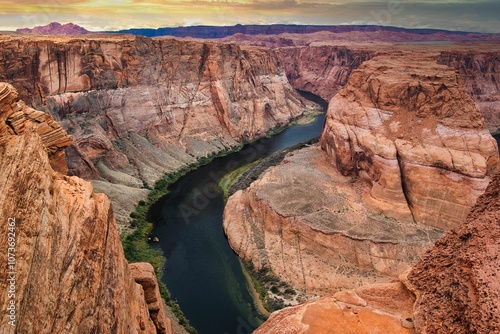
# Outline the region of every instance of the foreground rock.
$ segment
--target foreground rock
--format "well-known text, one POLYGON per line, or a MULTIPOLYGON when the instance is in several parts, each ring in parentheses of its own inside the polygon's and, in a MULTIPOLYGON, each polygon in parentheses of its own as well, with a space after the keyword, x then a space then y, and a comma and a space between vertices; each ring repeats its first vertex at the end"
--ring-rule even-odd
MULTIPOLYGON (((124 255, 110 203, 105 195, 94 193, 92 185, 76 177, 69 177, 53 169, 51 163, 60 166, 61 158, 58 152, 71 142, 71 138, 48 116, 25 106, 18 98, 12 86, 1 83, 0 89, 0 220, 3 226, 0 232, 0 238, 7 243, 8 237, 12 237, 9 246, 16 249, 9 251, 15 258, 10 269, 16 274, 9 274, 4 269, 0 274, 0 302, 3 334, 12 329, 7 323, 13 319, 18 333, 169 333, 156 330, 170 327, 166 319, 153 323, 144 294, 144 290, 134 279, 124 255), (10 318, 11 313, 7 308, 15 306, 15 319, 10 318), (13 285, 12 275, 16 277, 13 285)), ((8 264, 7 247, 0 257, 1 263, 8 264)))
POLYGON ((417 300, 415 306, 415 324, 419 333, 500 333, 500 268, 499 264, 500 254, 500 175, 497 175, 490 184, 484 195, 480 197, 467 219, 466 223, 451 231, 438 241, 431 251, 413 268, 408 277, 412 290, 417 294, 417 300))
POLYGON ((349 291, 340 292, 332 297, 324 297, 294 307, 290 307, 273 313, 269 319, 253 333, 257 334, 276 333, 299 334, 356 334, 360 333, 367 334, 414 334, 412 319, 412 309, 414 298, 412 294, 406 289, 402 283, 397 283, 373 285, 349 291))
POLYGON ((131 263, 129 266, 135 281, 142 286, 144 293, 144 297, 148 307, 149 314, 155 325, 158 334, 172 334, 172 327, 170 319, 167 318, 163 306, 163 301, 159 289, 154 270, 151 264, 147 263, 131 263))
POLYGON ((63 37, 0 37, 0 47, 3 51, 0 67, 0 78, 10 82, 19 89, 21 96, 51 112, 74 137, 74 144, 68 148, 67 153, 70 174, 96 180, 94 186, 110 196, 118 212, 120 221, 126 221, 128 214, 147 191, 143 188, 154 184, 165 173, 176 171, 187 165, 202 161, 215 154, 226 152, 263 135, 273 128, 285 125, 302 114, 307 107, 289 84, 276 52, 255 47, 209 42, 181 41, 166 38, 156 39, 128 36, 99 35, 75 38, 63 37))

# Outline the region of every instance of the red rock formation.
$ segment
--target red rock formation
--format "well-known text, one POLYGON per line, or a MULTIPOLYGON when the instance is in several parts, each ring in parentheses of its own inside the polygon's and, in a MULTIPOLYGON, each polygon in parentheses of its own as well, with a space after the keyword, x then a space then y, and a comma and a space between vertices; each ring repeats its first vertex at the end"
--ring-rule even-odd
POLYGON ((279 48, 277 51, 283 62, 287 76, 292 86, 299 89, 309 91, 323 98, 324 100, 329 101, 339 90, 345 86, 352 71, 360 66, 361 63, 373 57, 375 52, 367 50, 359 50, 346 47, 322 45, 324 46, 311 46, 296 48, 279 48))
POLYGON ((229 197, 224 212, 224 231, 233 250, 242 258, 253 263, 255 268, 268 267, 281 280, 306 293, 324 295, 344 289, 352 289, 363 285, 391 281, 414 264, 442 233, 418 224, 401 222, 368 211, 362 204, 361 191, 366 184, 341 175, 334 169, 318 145, 289 154, 281 164, 270 169, 248 188, 229 197))
POLYGON ((414 333, 412 319, 412 307, 414 298, 400 282, 389 284, 383 284, 368 286, 355 290, 340 292, 331 297, 323 297, 294 307, 290 307, 273 313, 269 319, 253 333, 258 334, 278 333, 297 334, 410 334, 414 333))
POLYGON ((378 56, 364 63, 351 74, 348 85, 331 100, 321 141, 322 152, 312 147, 298 151, 265 173, 246 190, 237 192, 228 199, 224 214, 224 228, 231 246, 241 257, 253 263, 256 268, 267 267, 281 279, 306 292, 322 294, 373 283, 390 281, 414 264, 440 235, 440 231, 452 228, 463 222, 477 198, 485 189, 490 180, 490 176, 499 166, 498 148, 496 142, 482 126, 483 121, 473 102, 461 88, 458 75, 453 69, 436 63, 433 55, 423 56, 401 52, 378 56))
POLYGON ((372 187, 362 200, 370 210, 401 220, 414 221, 441 229, 449 229, 464 221, 470 209, 489 182, 489 175, 499 164, 497 143, 483 127, 483 120, 472 101, 460 87, 459 78, 453 69, 435 63, 432 57, 411 55, 403 53, 375 57, 364 64, 350 76, 349 83, 330 103, 325 128, 321 141, 322 147, 340 172, 345 175, 356 175, 370 182, 372 187))
POLYGON ((16 333, 157 333, 156 327, 150 317, 142 287, 135 282, 124 256, 110 203, 105 195, 94 193, 91 184, 76 177, 69 177, 52 169, 49 159, 50 153, 63 148, 70 143, 69 137, 48 117, 23 105, 10 85, 0 83, 0 221, 2 225, 0 240, 14 249, 8 252, 7 248, 0 254, 0 261, 7 265, 9 252, 15 257, 9 272, 4 268, 0 273, 0 312, 2 320, 2 334, 14 329, 7 324, 12 313, 7 306, 15 305, 15 319, 16 333), (21 122, 18 114, 25 115, 21 122), (46 131, 48 127, 56 130, 46 131), (10 121, 15 116, 16 122, 10 121))
POLYGON ((273 333, 403 333, 496 333, 500 331, 500 285, 498 259, 500 252, 498 241, 500 237, 500 174, 497 174, 479 199, 464 223, 444 236, 409 273, 407 277, 401 276, 401 282, 368 286, 352 291, 345 291, 273 313, 269 319, 255 331, 256 334, 273 333))
POLYGON ((135 281, 142 286, 146 303, 147 303, 150 316, 154 323, 158 334, 172 334, 171 322, 165 314, 162 297, 161 297, 158 285, 154 271, 154 269, 150 263, 131 263, 129 266, 135 281))
POLYGON ((485 124, 490 131, 494 132, 500 130, 500 58, 499 53, 494 51, 468 50, 459 50, 455 51, 444 51, 439 55, 438 62, 456 69, 460 72, 462 85, 465 90, 472 98, 485 119, 485 124))
POLYGON ((72 143, 72 139, 60 125, 56 122, 46 113, 38 111, 26 106, 24 102, 18 99, 18 93, 14 90, 12 86, 3 84, 0 91, 0 99, 4 104, 3 112, 0 117, 0 135, 19 135, 23 134, 26 128, 26 124, 30 123, 34 125, 37 133, 41 138, 46 149, 53 169, 62 173, 67 173, 67 168, 64 149, 72 143))
POLYGON ((435 245, 417 265, 413 268, 408 276, 408 280, 417 296, 415 307, 415 323, 418 333, 500 333, 500 243, 500 174, 496 174, 486 191, 479 199, 464 224, 449 232, 441 239, 435 245))

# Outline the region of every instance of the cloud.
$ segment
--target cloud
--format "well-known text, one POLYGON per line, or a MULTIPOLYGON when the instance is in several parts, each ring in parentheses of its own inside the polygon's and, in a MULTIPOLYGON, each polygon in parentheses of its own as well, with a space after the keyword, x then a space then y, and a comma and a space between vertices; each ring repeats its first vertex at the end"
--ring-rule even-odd
POLYGON ((276 0, 270 1, 258 0, 110 0, 105 2, 100 0, 21 0, 17 1, 7 0, 0 6, 0 29, 24 27, 47 24, 53 21, 80 23, 89 30, 112 29, 135 27, 154 27, 202 24, 210 25, 259 24, 285 23, 316 24, 339 24, 350 22, 408 27, 425 27, 486 32, 500 32, 500 23, 497 16, 500 11, 500 2, 488 0, 480 1, 456 0, 421 0, 417 2, 410 0, 390 0, 386 1, 354 0, 276 0))

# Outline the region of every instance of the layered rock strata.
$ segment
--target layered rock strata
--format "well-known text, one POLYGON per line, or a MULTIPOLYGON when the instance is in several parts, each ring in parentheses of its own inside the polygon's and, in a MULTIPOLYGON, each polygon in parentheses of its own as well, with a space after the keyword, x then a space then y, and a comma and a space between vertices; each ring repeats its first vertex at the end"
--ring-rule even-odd
POLYGON ((323 151, 316 145, 289 154, 279 165, 268 170, 246 190, 238 191, 228 199, 224 213, 224 229, 233 250, 246 261, 251 261, 256 268, 268 267, 280 279, 309 294, 323 295, 378 282, 389 282, 416 262, 442 233, 438 230, 408 222, 403 222, 370 212, 363 206, 362 191, 367 185, 362 181, 341 175, 332 167, 323 151))
POLYGON ((338 171, 343 174, 362 178, 371 184, 370 189, 363 197, 363 203, 371 210, 402 221, 412 221, 445 230, 452 228, 463 222, 478 196, 483 193, 490 180, 489 175, 499 164, 497 143, 484 127, 484 123, 472 100, 461 88, 459 76, 452 68, 436 64, 432 58, 402 53, 376 57, 362 64, 360 68, 352 73, 348 84, 330 103, 325 127, 321 140, 321 145, 338 171))
POLYGON ((0 237, 6 247, 0 256, 0 261, 10 268, 0 273, 0 304, 2 323, 2 333, 121 333, 157 333, 157 326, 168 327, 168 323, 153 323, 142 288, 134 279, 124 255, 110 203, 105 195, 94 193, 92 185, 76 177, 69 177, 55 170, 51 165, 61 166, 61 156, 57 153, 71 143, 71 139, 49 116, 25 106, 18 98, 12 86, 1 83, 0 89, 0 219, 2 226, 0 237))
POLYGON ((154 270, 151 264, 147 263, 131 263, 129 266, 135 281, 143 287, 145 300, 147 304, 150 316, 154 323, 158 334, 172 334, 172 328, 170 319, 166 315, 163 306, 163 301, 159 289, 154 270))
POLYGON ((257 334, 276 333, 299 334, 394 334, 414 334, 414 328, 412 316, 413 296, 399 281, 395 283, 372 285, 353 290, 339 292, 333 296, 320 298, 294 307, 290 307, 273 313, 269 319, 253 333, 257 334))
POLYGON ((458 50, 454 51, 445 51, 441 52, 438 58, 438 63, 452 67, 459 71, 463 87, 475 102, 476 106, 485 119, 485 126, 492 132, 496 132, 500 131, 500 55, 498 51, 475 51, 458 50))
POLYGON ((346 85, 351 72, 360 66, 364 61, 368 60, 374 56, 377 51, 371 50, 351 48, 343 46, 320 45, 322 46, 290 47, 283 47, 276 49, 282 60, 289 81, 292 86, 298 89, 309 91, 319 96, 328 101, 342 88, 346 85))
POLYGON ((483 193, 499 163, 497 143, 483 127, 482 117, 461 87, 458 74, 451 68, 436 63, 433 57, 395 53, 378 56, 364 63, 351 74, 348 85, 331 100, 321 141, 322 152, 315 146, 291 154, 279 165, 270 169, 244 191, 239 191, 229 198, 224 213, 224 227, 232 248, 244 259, 253 263, 256 268, 268 267, 281 279, 309 293, 323 294, 366 284, 391 281, 414 264, 443 232, 462 223, 479 195, 483 193))
POLYGON ((69 173, 98 181, 93 184, 110 195, 123 218, 144 194, 143 186, 152 185, 166 172, 176 171, 182 167, 217 153, 224 152, 263 135, 269 130, 286 124, 303 113, 306 107, 301 99, 289 84, 281 64, 274 51, 212 42, 179 41, 172 39, 153 39, 129 36, 100 36, 75 38, 48 38, 4 37, 0 44, 3 51, 0 67, 0 77, 14 84, 24 97, 31 99, 32 103, 46 106, 74 138, 74 144, 67 150, 69 173), (123 200, 120 195, 125 193, 130 200, 123 200))

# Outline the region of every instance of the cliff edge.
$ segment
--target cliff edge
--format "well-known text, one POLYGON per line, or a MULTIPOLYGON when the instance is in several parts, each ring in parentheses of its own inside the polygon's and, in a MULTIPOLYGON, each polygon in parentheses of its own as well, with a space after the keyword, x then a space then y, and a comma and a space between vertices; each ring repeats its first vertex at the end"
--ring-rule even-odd
POLYGON ((408 276, 408 280, 412 291, 416 293, 417 299, 415 305, 415 323, 419 333, 495 333, 500 332, 500 243, 500 173, 493 178, 485 193, 477 201, 465 223, 447 233, 444 237, 437 241, 435 245, 412 270, 408 276))
POLYGON ((106 195, 93 193, 93 186, 77 177, 69 177, 64 174, 62 151, 72 140, 61 127, 47 115, 26 106, 18 97, 17 93, 10 84, 0 83, 0 219, 1 223, 0 238, 5 247, 0 259, 9 269, 0 272, 0 303, 2 323, 0 333, 171 333, 169 319, 158 317, 153 321, 144 293, 151 290, 137 283, 124 256, 111 205, 106 195))

